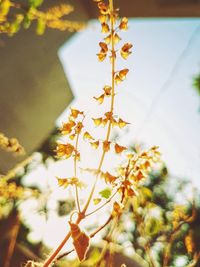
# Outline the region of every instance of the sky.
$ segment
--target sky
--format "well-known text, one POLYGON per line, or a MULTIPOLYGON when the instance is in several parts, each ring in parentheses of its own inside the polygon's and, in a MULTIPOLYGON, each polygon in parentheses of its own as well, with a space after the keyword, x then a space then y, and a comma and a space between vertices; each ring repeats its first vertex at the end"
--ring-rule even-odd
MULTIPOLYGON (((123 119, 131 123, 127 130, 120 132, 120 144, 129 145, 137 142, 144 144, 147 148, 155 145, 159 146, 163 159, 166 163, 173 177, 190 179, 194 185, 200 188, 200 115, 199 111, 200 103, 200 98, 192 87, 193 77, 200 72, 200 19, 131 19, 128 32, 120 34, 124 42, 131 42, 133 46, 133 53, 127 61, 121 60, 117 61, 117 69, 128 68, 130 71, 125 82, 117 88, 115 111, 123 119)), ((97 105, 92 97, 101 95, 103 86, 110 83, 111 72, 109 60, 99 63, 96 55, 99 50, 99 44, 102 36, 99 26, 96 21, 91 21, 84 32, 74 34, 70 40, 59 49, 58 54, 74 95, 74 99, 70 106, 84 110, 87 115, 85 122, 92 134, 96 135, 99 131, 93 128, 88 118, 93 117, 98 117, 106 107, 97 105)), ((54 247, 63 239, 63 232, 66 232, 66 218, 59 218, 54 211, 56 207, 56 200, 72 196, 58 187, 55 177, 69 177, 73 175, 72 162, 68 160, 63 162, 50 163, 47 169, 43 166, 39 166, 35 171, 25 177, 24 184, 29 185, 34 184, 37 176, 42 191, 49 187, 52 193, 48 203, 52 210, 47 224, 45 218, 33 212, 30 216, 30 207, 35 210, 37 203, 32 200, 22 208, 24 216, 24 221, 32 227, 31 240, 36 242, 42 239, 48 246, 54 247), (25 216, 29 209, 29 216, 25 216), (55 221, 57 227, 55 232, 55 221)), ((92 149, 81 144, 83 153, 83 166, 90 167, 96 167, 100 156, 97 151, 92 153, 92 149)), ((55 124, 60 125, 67 120, 67 116, 70 107, 66 108, 55 124)), ((112 158, 106 158, 103 168, 105 169, 114 167, 112 158)), ((106 213, 85 223, 89 226, 91 222, 105 219, 106 213)), ((87 174, 85 181, 91 181, 87 174)), ((101 129, 100 134, 104 134, 105 129, 101 129)), ((44 194, 44 199, 50 196, 44 194)), ((85 195, 81 195, 82 200, 85 195)), ((119 156, 116 160, 120 161, 119 156)))
MULTIPOLYGON (((128 67, 130 72, 125 83, 118 90, 116 104, 116 112, 122 114, 125 119, 132 123, 126 140, 132 143, 139 142, 144 143, 148 146, 155 145, 159 146, 164 159, 172 175, 191 179, 200 189, 200 181, 199 177, 200 169, 200 113, 198 112, 200 104, 200 100, 192 86, 194 76, 200 72, 200 19, 130 19, 128 32, 121 34, 123 42, 131 42, 133 45, 133 53, 127 61, 119 60, 119 68, 128 67)), ((101 36, 99 25, 93 20, 84 32, 75 34, 70 41, 61 47, 59 51, 59 56, 75 97, 75 100, 72 105, 80 107, 83 106, 89 111, 93 107, 90 100, 93 96, 98 94, 104 85, 110 82, 110 66, 109 62, 98 63, 96 55, 99 49, 98 44, 101 40, 101 36)), ((58 119, 59 123, 65 119, 65 113, 58 119)))

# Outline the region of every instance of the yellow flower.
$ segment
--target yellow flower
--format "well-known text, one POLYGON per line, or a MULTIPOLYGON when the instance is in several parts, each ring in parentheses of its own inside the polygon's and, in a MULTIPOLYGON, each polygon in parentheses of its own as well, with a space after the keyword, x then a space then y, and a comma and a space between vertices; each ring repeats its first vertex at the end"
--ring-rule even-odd
POLYGON ((57 155, 58 157, 62 157, 69 158, 72 154, 74 150, 74 146, 68 143, 69 144, 58 144, 56 148, 57 155))

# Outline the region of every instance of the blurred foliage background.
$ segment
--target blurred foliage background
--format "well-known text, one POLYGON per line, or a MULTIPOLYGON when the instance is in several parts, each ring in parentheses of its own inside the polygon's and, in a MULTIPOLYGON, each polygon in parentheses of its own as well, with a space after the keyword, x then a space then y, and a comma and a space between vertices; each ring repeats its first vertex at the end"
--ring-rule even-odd
MULTIPOLYGON (((104 234, 103 243, 96 247, 91 248, 86 262, 81 264, 76 261, 70 261, 71 266, 121 266, 121 264, 126 262, 126 266, 138 266, 137 261, 143 266, 199 266, 200 252, 200 196, 197 189, 193 189, 189 180, 181 177, 171 177, 164 163, 161 163, 150 175, 138 191, 138 195, 129 199, 126 205, 126 212, 122 214, 119 221, 109 226, 104 234), (130 258, 137 260, 130 262, 130 258)), ((48 213, 52 211, 48 204, 48 197, 44 199, 44 193, 38 187, 25 187, 23 181, 24 175, 32 171, 39 164, 48 165, 49 160, 56 161, 54 154, 55 141, 58 136, 58 132, 56 129, 47 141, 43 143, 37 154, 32 156, 32 161, 24 167, 18 167, 7 180, 6 176, 1 176, 0 185, 0 237, 0 251, 1 255, 0 260, 0 267, 19 266, 28 260, 41 261, 46 254, 49 253, 49 249, 41 242, 31 242, 29 235, 31 230, 27 224, 22 221, 20 214, 22 210, 21 206, 27 199, 34 198, 38 203, 37 208, 34 212, 42 213, 48 221, 48 213)), ((73 199, 66 198, 65 200, 58 201, 56 211, 59 217, 68 215, 75 205, 73 199)), ((64 258, 54 266, 66 266, 66 260, 64 258)), ((139 146, 130 146, 134 149, 139 146)))
POLYGON ((63 3, 59 4, 55 2, 55 6, 49 6, 47 10, 44 10, 43 5, 44 0, 34 0, 20 1, 0 0, 0 33, 4 33, 8 35, 8 36, 12 36, 17 33, 22 26, 24 29, 28 29, 33 22, 36 22, 36 32, 38 35, 42 35, 47 27, 53 29, 55 29, 63 31, 67 30, 71 32, 79 30, 83 28, 84 24, 80 22, 72 21, 69 20, 65 17, 70 14, 74 9, 72 5, 63 3))

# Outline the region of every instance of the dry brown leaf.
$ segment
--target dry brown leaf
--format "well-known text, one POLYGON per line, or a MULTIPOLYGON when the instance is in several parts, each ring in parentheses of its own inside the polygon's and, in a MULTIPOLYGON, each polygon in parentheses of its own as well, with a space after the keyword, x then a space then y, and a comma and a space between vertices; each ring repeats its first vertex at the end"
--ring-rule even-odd
POLYGON ((110 150, 110 146, 111 142, 109 141, 104 141, 103 144, 103 149, 106 153, 107 152, 110 150))
POLYGON ((120 29, 125 31, 126 30, 128 29, 128 19, 125 17, 124 16, 121 20, 119 27, 120 29))
POLYGON ((123 151, 127 149, 126 147, 122 146, 121 146, 116 143, 115 146, 115 152, 118 154, 122 153, 123 151))
POLYGON ((102 33, 108 33, 110 30, 109 25, 107 23, 103 23, 101 24, 102 28, 102 33))
POLYGON ((73 240, 73 244, 76 252, 80 261, 83 261, 85 259, 87 251, 88 251, 90 238, 89 237, 89 236, 85 234, 85 233, 80 230, 80 228, 77 224, 69 222, 70 227, 71 231, 72 238, 73 240))

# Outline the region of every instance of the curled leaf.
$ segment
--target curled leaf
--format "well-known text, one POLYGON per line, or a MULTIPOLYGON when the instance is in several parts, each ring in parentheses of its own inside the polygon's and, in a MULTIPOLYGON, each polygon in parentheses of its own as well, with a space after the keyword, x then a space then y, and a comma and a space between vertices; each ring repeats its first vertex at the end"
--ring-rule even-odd
POLYGON ((105 15, 101 14, 98 18, 100 22, 101 23, 105 23, 106 22, 108 17, 106 16, 108 15, 105 15))
POLYGON ((109 141, 104 141, 103 144, 103 148, 104 152, 108 152, 110 150, 110 146, 111 142, 109 141))
POLYGON ((120 53, 121 53, 122 58, 127 59, 128 57, 132 52, 129 50, 132 48, 132 44, 130 43, 126 43, 126 45, 125 43, 121 49, 120 53))
POLYGON ((129 71, 128 69, 124 69, 120 71, 119 72, 119 76, 122 81, 125 79, 129 71))
POLYGON ((89 132, 85 132, 83 136, 84 139, 87 140, 94 140, 94 139, 90 134, 89 132))
POLYGON ((112 184, 116 181, 117 177, 112 175, 108 172, 106 172, 106 174, 105 172, 103 176, 104 178, 106 183, 112 184))
POLYGON ((100 104, 102 104, 104 100, 105 95, 103 94, 98 97, 92 97, 100 104))
POLYGON ((94 141, 96 142, 90 142, 90 145, 95 149, 97 149, 99 146, 99 141, 94 141))
POLYGON ((118 125, 118 123, 113 117, 112 122, 112 127, 114 127, 118 125))
POLYGON ((108 86, 104 86, 104 88, 103 88, 105 96, 111 96, 112 91, 112 87, 108 86))
POLYGON ((114 35, 114 43, 116 44, 121 40, 120 36, 116 33, 114 35))
POLYGON ((125 121, 120 118, 119 119, 117 124, 120 128, 124 128, 126 125, 130 124, 129 123, 125 121))
POLYGON ((101 62, 105 59, 107 54, 103 53, 98 53, 97 56, 99 61, 101 62))
POLYGON ((83 112, 76 109, 71 108, 71 112, 70 116, 75 119, 79 116, 77 115, 83 115, 83 112))
POLYGON ((74 140, 74 139, 76 135, 74 134, 70 134, 72 135, 69 135, 70 140, 74 140))
POLYGON ((100 1, 98 4, 98 8, 99 8, 101 14, 105 15, 109 14, 109 6, 107 6, 104 2, 100 1))
POLYGON ((70 185, 75 185, 79 187, 82 187, 83 185, 79 180, 79 179, 75 177, 69 178, 62 178, 56 177, 58 182, 58 185, 62 187, 66 188, 70 185))
POLYGON ((112 120, 113 118, 113 112, 109 112, 111 111, 107 112, 104 114, 107 120, 112 120))
POLYGON ((110 30, 109 25, 107 23, 103 23, 101 24, 102 28, 102 33, 108 33, 110 30))
POLYGON ((123 151, 127 149, 126 147, 122 146, 121 146, 116 143, 115 146, 115 152, 118 154, 122 153, 123 151))
POLYGON ((118 84, 122 82, 122 81, 119 75, 116 75, 115 78, 115 83, 118 84))
POLYGON ((119 27, 120 29, 126 31, 128 28, 128 18, 124 17, 121 19, 121 21, 119 27))
POLYGON ((75 132, 78 134, 80 134, 81 130, 82 130, 83 126, 82 122, 78 122, 75 128, 75 132))
POLYGON ((99 44, 101 48, 101 53, 107 53, 108 52, 108 48, 106 43, 102 42, 99 43, 99 44))
POLYGON ((102 118, 101 117, 99 118, 94 118, 92 119, 95 125, 96 126, 100 126, 100 125, 102 122, 102 118))
POLYGON ((128 197, 132 197, 136 195, 135 191, 131 188, 128 188, 126 191, 126 192, 128 196, 128 197))
POLYGON ((111 40, 111 34, 110 34, 104 38, 104 40, 107 45, 110 44, 111 40))
POLYGON ((70 222, 69 223, 71 231, 72 238, 73 240, 73 244, 76 252, 80 261, 83 261, 85 259, 87 251, 88 251, 89 246, 89 242, 90 238, 83 232, 80 229, 78 225, 70 222))
POLYGON ((136 181, 139 181, 143 179, 144 177, 145 179, 145 177, 142 171, 138 171, 137 175, 136 176, 136 181))
POLYGON ((58 157, 62 157, 69 158, 72 154, 75 149, 74 146, 68 143, 69 144, 58 144, 56 148, 56 152, 58 157))
POLYGON ((115 201, 113 205, 113 209, 112 214, 114 216, 118 216, 119 217, 121 215, 123 207, 122 208, 122 204, 121 206, 118 202, 115 201))
POLYGON ((100 124, 104 127, 105 127, 108 121, 107 117, 106 119, 105 117, 103 120, 102 118, 102 123, 100 124))
POLYGON ((63 135, 71 133, 72 129, 76 124, 73 120, 69 120, 69 122, 64 124, 63 125, 61 129, 60 130, 63 135))
POLYGON ((115 83, 118 84, 121 82, 125 80, 127 73, 128 75, 129 70, 128 69, 124 69, 120 71, 119 71, 117 75, 115 77, 115 83))

